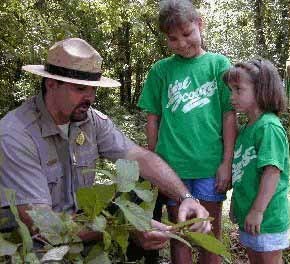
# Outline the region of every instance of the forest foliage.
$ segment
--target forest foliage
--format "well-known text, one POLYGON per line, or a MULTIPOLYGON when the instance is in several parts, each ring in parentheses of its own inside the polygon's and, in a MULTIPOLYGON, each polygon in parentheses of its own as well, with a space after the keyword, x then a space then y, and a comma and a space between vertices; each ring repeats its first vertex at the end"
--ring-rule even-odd
MULTIPOLYGON (((120 80, 122 87, 115 89, 101 88, 97 90, 95 107, 109 115, 131 139, 141 144, 145 144, 143 131, 144 121, 144 116, 136 107, 146 75, 152 64, 159 59, 169 55, 164 35, 159 32, 157 23, 158 1, 154 0, 5 0, 0 0, 0 117, 21 104, 26 98, 37 93, 39 89, 40 78, 21 71, 21 67, 26 64, 44 64, 48 48, 55 42, 68 37, 81 37, 93 45, 103 58, 103 75, 120 80)), ((199 9, 204 21, 203 37, 207 50, 221 53, 229 57, 233 63, 238 61, 261 57, 271 60, 278 68, 281 75, 285 82, 285 89, 290 93, 290 78, 287 79, 285 68, 287 60, 290 54, 290 0, 284 0, 193 0, 194 3, 199 9)), ((289 111, 282 114, 282 120, 290 136, 289 111)), ((9 250, 14 251, 16 246, 10 245, 9 250)), ((4 238, 0 236, 0 245, 4 238)), ((64 217, 63 222, 70 220, 64 217)), ((68 249, 62 248, 63 252, 68 249)))
MULTIPOLYGON (((142 89, 142 85, 148 70, 155 61, 171 54, 166 47, 164 35, 159 32, 157 23, 158 1, 153 0, 11 0, 1 0, 0 7, 0 116, 14 108, 38 89, 39 78, 21 72, 21 66, 27 64, 40 64, 45 61, 47 50, 54 42, 69 37, 79 37, 86 40, 97 49, 104 59, 103 64, 103 74, 119 80, 122 85, 120 89, 99 89, 96 105, 100 110, 109 111, 111 107, 122 106, 131 111, 135 109, 137 101, 142 89)), ((199 9, 203 17, 204 23, 203 37, 208 50, 221 53, 229 57, 232 62, 258 57, 263 57, 271 60, 279 68, 280 74, 284 77, 286 63, 289 53, 290 4, 288 0, 263 1, 257 0, 206 0, 202 1, 194 0, 195 4, 199 9)))

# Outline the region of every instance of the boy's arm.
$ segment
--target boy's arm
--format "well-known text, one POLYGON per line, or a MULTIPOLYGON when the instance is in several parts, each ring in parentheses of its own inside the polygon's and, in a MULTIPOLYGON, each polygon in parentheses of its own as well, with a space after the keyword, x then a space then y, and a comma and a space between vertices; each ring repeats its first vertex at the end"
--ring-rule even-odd
POLYGON ((160 116, 157 116, 159 115, 149 113, 147 116, 146 134, 148 147, 149 150, 154 152, 157 143, 159 127, 160 116))
POLYGON ((275 192, 278 182, 280 178, 280 171, 277 167, 273 166, 265 166, 259 187, 259 191, 250 211, 249 212, 245 220, 244 226, 244 230, 249 233, 253 235, 260 233, 260 226, 262 222, 263 218, 263 214, 267 207, 275 192))
POLYGON ((236 136, 237 134, 237 128, 236 115, 235 111, 228 111, 223 114, 223 145, 224 149, 223 160, 217 171, 216 176, 217 180, 216 181, 216 188, 217 192, 224 193, 231 185, 231 172, 233 155, 236 136))

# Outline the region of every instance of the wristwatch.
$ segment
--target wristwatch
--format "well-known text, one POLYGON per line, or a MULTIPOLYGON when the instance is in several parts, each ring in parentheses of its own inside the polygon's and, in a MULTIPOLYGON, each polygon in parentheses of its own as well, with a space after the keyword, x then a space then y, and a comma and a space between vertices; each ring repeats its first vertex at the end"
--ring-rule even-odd
POLYGON ((190 193, 186 193, 186 194, 182 196, 179 198, 179 202, 182 203, 184 200, 189 198, 192 199, 198 203, 200 203, 200 202, 197 198, 193 197, 190 193))

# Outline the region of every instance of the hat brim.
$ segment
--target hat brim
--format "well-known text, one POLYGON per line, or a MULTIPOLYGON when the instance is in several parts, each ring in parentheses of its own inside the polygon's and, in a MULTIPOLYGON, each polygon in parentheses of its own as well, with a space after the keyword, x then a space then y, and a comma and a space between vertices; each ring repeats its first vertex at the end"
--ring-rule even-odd
POLYGON ((109 78, 105 77, 102 76, 99 81, 93 81, 76 79, 62 76, 49 73, 44 69, 44 65, 26 65, 21 68, 26 71, 40 76, 57 80, 70 83, 80 84, 89 86, 110 87, 118 87, 122 85, 119 82, 109 78))

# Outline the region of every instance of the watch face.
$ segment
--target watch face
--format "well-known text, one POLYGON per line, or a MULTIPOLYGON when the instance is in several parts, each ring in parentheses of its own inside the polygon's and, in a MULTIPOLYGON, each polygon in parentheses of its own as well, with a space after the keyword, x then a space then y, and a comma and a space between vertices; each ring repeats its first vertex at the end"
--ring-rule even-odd
POLYGON ((184 199, 189 198, 193 198, 193 197, 190 193, 186 193, 183 198, 184 199))
POLYGON ((185 199, 190 198, 197 202, 198 203, 200 203, 198 199, 194 197, 189 193, 186 193, 185 195, 180 198, 180 202, 184 201, 185 199))
POLYGON ((188 198, 193 198, 193 197, 190 193, 186 193, 186 194, 180 197, 180 201, 182 202, 184 200, 188 198))

